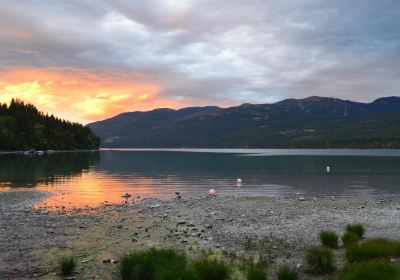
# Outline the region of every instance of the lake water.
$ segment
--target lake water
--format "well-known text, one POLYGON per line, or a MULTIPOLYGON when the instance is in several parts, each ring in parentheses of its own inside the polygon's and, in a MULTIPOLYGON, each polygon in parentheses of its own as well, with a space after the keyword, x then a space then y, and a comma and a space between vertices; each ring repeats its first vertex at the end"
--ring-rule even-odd
POLYGON ((226 150, 190 149, 126 150, 104 150, 97 152, 81 152, 57 153, 34 156, 11 154, 0 154, 0 190, 5 191, 12 189, 33 188, 52 192, 57 194, 44 202, 48 204, 70 206, 96 205, 105 201, 112 202, 124 201, 121 195, 127 192, 133 196, 166 198, 174 196, 176 192, 205 195, 211 187, 220 195, 269 195, 274 196, 298 194, 308 196, 326 195, 343 196, 376 195, 383 196, 400 194, 400 150, 226 150), (237 177, 243 180, 241 185, 236 184, 237 177), (326 172, 327 165, 331 167, 331 173, 326 172))

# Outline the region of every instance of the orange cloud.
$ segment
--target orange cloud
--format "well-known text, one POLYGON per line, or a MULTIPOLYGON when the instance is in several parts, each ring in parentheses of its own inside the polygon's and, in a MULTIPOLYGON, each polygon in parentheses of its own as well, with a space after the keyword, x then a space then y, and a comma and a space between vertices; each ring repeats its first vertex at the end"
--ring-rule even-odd
POLYGON ((174 101, 159 99, 158 95, 162 86, 154 82, 150 78, 138 73, 117 73, 104 71, 101 75, 78 69, 64 68, 47 68, 41 69, 25 68, 5 71, 0 74, 0 103, 9 103, 12 98, 18 98, 35 105, 41 110, 69 120, 87 123, 96 120, 107 118, 122 112, 141 110, 147 110, 158 107, 167 107, 174 108, 183 106, 179 101, 174 101))

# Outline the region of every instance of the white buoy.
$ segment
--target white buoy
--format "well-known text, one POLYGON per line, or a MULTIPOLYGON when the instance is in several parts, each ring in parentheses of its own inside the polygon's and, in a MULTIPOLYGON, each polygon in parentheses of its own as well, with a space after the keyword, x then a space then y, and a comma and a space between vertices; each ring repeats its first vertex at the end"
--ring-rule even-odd
POLYGON ((242 183, 242 179, 240 178, 239 177, 236 181, 237 184, 241 184, 242 183))
POLYGON ((330 166, 327 166, 326 168, 326 172, 329 173, 330 173, 331 169, 330 166))
POLYGON ((216 197, 216 193, 214 189, 210 189, 209 192, 209 196, 212 197, 216 197))

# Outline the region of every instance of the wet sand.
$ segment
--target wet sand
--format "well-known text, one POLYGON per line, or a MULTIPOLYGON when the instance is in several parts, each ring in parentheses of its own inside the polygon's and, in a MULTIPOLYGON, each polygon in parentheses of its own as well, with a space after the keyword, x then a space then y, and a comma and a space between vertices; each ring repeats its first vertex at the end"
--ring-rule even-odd
MULTIPOLYGON (((270 279, 273 279, 274 271, 283 263, 299 267, 303 279, 314 279, 303 272, 306 268, 303 260, 305 248, 318 244, 318 233, 322 230, 332 230, 342 235, 346 224, 356 222, 365 225, 367 238, 380 236, 400 240, 400 197, 381 198, 373 197, 340 198, 324 197, 306 197, 304 201, 298 197, 225 197, 221 198, 195 197, 187 197, 183 194, 181 199, 173 199, 165 201, 150 198, 137 200, 129 199, 129 204, 104 204, 97 207, 88 207, 76 209, 68 209, 43 205, 39 207, 31 207, 35 202, 46 197, 47 193, 32 191, 0 192, 0 279, 59 279, 57 263, 61 256, 72 255, 79 259, 74 279, 118 279, 117 264, 103 263, 107 258, 117 260, 126 251, 158 246, 172 247, 186 252, 193 257, 211 249, 234 261, 262 256, 269 261, 270 279)), ((336 251, 338 268, 343 265, 343 249, 336 251)))

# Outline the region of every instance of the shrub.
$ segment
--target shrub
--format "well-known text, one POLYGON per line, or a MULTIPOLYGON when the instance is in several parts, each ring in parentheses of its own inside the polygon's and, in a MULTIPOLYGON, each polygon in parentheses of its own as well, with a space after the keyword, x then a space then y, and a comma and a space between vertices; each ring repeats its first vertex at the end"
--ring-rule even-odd
POLYGON ((392 241, 384 239, 373 239, 360 244, 354 244, 350 246, 346 249, 346 253, 345 255, 347 260, 353 262, 368 261, 374 259, 378 259, 392 257, 400 257, 400 241, 392 241))
POLYGON ((387 262, 379 261, 380 262, 357 263, 348 265, 342 272, 339 278, 341 280, 378 280, 376 279, 383 280, 400 280, 400 267, 394 265, 387 262))
POLYGON ((338 248, 338 237, 336 233, 331 231, 322 231, 319 236, 322 244, 324 246, 335 249, 338 248))
POLYGON ((346 231, 348 232, 355 233, 358 237, 361 240, 364 236, 365 230, 363 226, 364 225, 358 224, 350 224, 346 226, 346 231))
POLYGON ((200 280, 222 280, 229 279, 231 272, 230 266, 224 263, 224 262, 213 259, 210 259, 205 257, 193 263, 192 268, 193 279, 200 280))
POLYGON ((299 277, 297 272, 293 269, 286 265, 280 268, 278 272, 278 280, 298 280, 299 277))
POLYGON ((311 273, 316 274, 324 274, 333 272, 335 268, 333 262, 334 262, 334 258, 332 252, 327 248, 317 247, 313 247, 309 249, 308 248, 306 255, 306 262, 308 263, 310 270, 311 273))
POLYGON ((60 261, 60 267, 62 275, 70 275, 76 266, 76 261, 74 257, 62 257, 60 261))
POLYGON ((267 280, 267 278, 265 270, 262 264, 261 263, 253 264, 255 263, 251 263, 247 265, 247 269, 246 270, 247 280, 267 280))
POLYGON ((161 279, 165 280, 180 279, 185 279, 188 273, 187 264, 187 259, 185 254, 182 254, 170 249, 154 249, 154 248, 147 251, 139 251, 125 254, 120 261, 119 268, 122 278, 128 280, 150 280, 161 279))
POLYGON ((358 243, 359 239, 358 235, 352 232, 346 232, 342 237, 342 241, 345 248, 346 248, 351 245, 354 244, 358 243))

